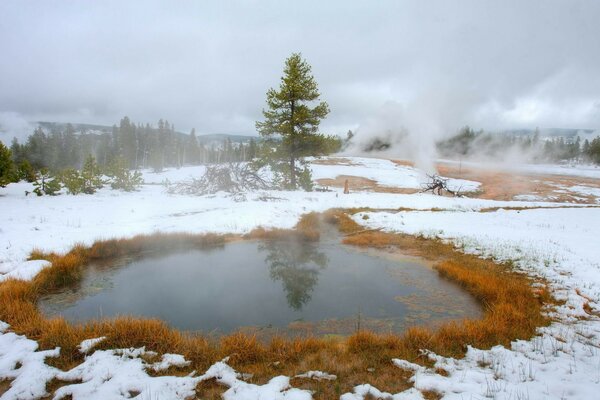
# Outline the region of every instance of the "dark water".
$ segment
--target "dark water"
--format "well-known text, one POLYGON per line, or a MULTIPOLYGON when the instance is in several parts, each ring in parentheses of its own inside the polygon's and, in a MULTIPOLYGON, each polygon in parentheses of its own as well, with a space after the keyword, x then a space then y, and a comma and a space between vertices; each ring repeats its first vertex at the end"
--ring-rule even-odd
POLYGON ((479 308, 471 298, 455 285, 439 277, 436 272, 414 259, 395 260, 382 253, 365 253, 337 243, 300 244, 285 242, 237 242, 218 249, 189 251, 122 261, 116 265, 93 265, 87 268, 80 286, 41 299, 40 306, 47 315, 62 315, 72 321, 83 321, 95 318, 127 315, 160 318, 178 329, 222 333, 240 329, 270 332, 330 334, 347 334, 363 328, 378 331, 401 331, 414 324, 429 324, 451 319, 479 316, 479 308))

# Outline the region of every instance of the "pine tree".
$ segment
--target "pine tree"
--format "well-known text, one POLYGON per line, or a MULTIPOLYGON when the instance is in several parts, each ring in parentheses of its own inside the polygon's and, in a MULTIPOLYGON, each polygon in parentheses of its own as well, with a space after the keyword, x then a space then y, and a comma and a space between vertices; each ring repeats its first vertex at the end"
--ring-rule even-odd
POLYGON ((0 187, 4 187, 10 183, 16 181, 16 173, 10 149, 8 148, 0 141, 0 187))
POLYGON ((95 193, 97 189, 103 188, 104 183, 101 176, 100 169, 97 164, 94 157, 90 154, 86 159, 83 167, 81 171, 81 175, 83 182, 83 187, 82 191, 87 194, 91 194, 95 193))
POLYGON ((62 147, 61 145, 62 154, 61 159, 58 164, 62 167, 74 166, 75 165, 79 167, 81 166, 80 161, 80 157, 77 138, 75 134, 75 130, 72 124, 68 123, 65 131, 61 138, 62 140, 62 147))
POLYGON ((18 164, 25 160, 25 150, 23 145, 19 144, 17 139, 16 137, 12 140, 10 149, 11 151, 13 161, 18 164))
POLYGON ((257 155, 257 147, 256 142, 254 139, 250 139, 249 146, 248 144, 248 149, 246 154, 246 158, 248 161, 252 161, 257 155))
POLYGON ((317 84, 311 73, 311 67, 298 53, 294 53, 285 62, 284 74, 281 80, 279 91, 272 88, 267 92, 267 100, 268 110, 262 110, 265 120, 261 122, 256 122, 256 127, 261 136, 268 138, 279 135, 282 139, 272 157, 278 159, 286 159, 287 166, 279 162, 276 169, 283 174, 284 184, 294 191, 297 187, 297 177, 299 173, 305 174, 308 170, 305 165, 302 170, 295 165, 300 157, 310 155, 314 152, 314 143, 310 140, 319 136, 318 129, 320 122, 329 112, 329 108, 326 102, 321 102, 311 108, 311 103, 317 101, 320 96, 317 84))
POLYGON ((110 182, 111 188, 126 191, 134 191, 141 185, 143 181, 141 173, 138 171, 130 171, 127 167, 127 161, 122 158, 115 158, 107 170, 107 175, 111 178, 110 182))
POLYGON ((28 160, 24 159, 19 163, 17 168, 18 172, 18 179, 20 180, 24 180, 31 183, 35 181, 36 181, 37 177, 36 173, 32 166, 31 165, 28 160))
POLYGON ((588 139, 585 139, 584 144, 583 142, 582 154, 585 159, 588 159, 589 157, 590 143, 588 139))
POLYGON ((137 168, 137 159, 138 143, 136 135, 136 127, 126 115, 125 117, 121 119, 118 131, 119 147, 120 151, 119 156, 124 158, 126 160, 129 167, 137 168))
POLYGON ((40 169, 45 167, 49 167, 50 164, 48 155, 49 145, 47 136, 40 126, 38 127, 31 136, 30 135, 25 146, 29 155, 29 159, 34 168, 40 169))
MULTIPOLYGON (((47 195, 56 196, 61 189, 60 181, 56 177, 52 176, 46 168, 42 168, 40 172, 39 178, 33 184, 34 187, 33 192, 38 196, 47 195)), ((26 196, 28 193, 26 191, 26 196)))
POLYGON ((588 156, 589 158, 593 163, 600 164, 600 137, 597 137, 591 141, 589 145, 588 152, 588 156))
POLYGON ((187 145, 184 150, 185 150, 184 156, 184 163, 190 163, 194 165, 198 164, 199 161, 200 151, 196 134, 193 128, 190 133, 187 145))

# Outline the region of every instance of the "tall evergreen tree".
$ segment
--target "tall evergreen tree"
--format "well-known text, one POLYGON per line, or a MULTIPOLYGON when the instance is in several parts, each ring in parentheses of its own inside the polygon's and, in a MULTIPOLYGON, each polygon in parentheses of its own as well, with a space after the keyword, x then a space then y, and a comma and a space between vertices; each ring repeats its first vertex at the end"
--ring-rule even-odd
POLYGON ((198 164, 199 160, 199 154, 200 150, 196 134, 193 128, 190 133, 187 145, 184 150, 184 163, 198 164))
POLYGON ((33 135, 29 136, 26 146, 27 152, 29 155, 29 159, 34 168, 40 169, 45 167, 49 167, 48 146, 48 139, 46 135, 42 129, 39 127, 34 131, 33 135))
POLYGON ((257 155, 257 147, 256 142, 254 139, 250 139, 249 146, 248 144, 248 149, 246 155, 246 160, 248 161, 252 161, 257 155))
POLYGON ((294 191, 297 187, 297 175, 308 171, 305 167, 303 171, 297 168, 296 164, 299 157, 310 155, 311 151, 314 151, 315 137, 319 136, 318 129, 320 122, 329 112, 329 108, 326 102, 321 102, 311 107, 312 103, 318 100, 320 96, 317 84, 311 73, 311 66, 297 53, 293 53, 285 62, 284 74, 281 79, 279 90, 269 89, 267 93, 267 101, 268 109, 263 111, 264 121, 256 122, 256 127, 261 136, 268 138, 279 135, 281 139, 275 157, 287 159, 287 166, 281 169, 287 179, 285 185, 294 191))

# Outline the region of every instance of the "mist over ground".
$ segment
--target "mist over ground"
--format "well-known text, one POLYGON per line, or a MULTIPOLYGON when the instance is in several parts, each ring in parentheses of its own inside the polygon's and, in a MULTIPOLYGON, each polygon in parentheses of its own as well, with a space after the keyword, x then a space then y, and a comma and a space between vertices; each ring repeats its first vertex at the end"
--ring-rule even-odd
POLYGON ((0 140, 6 141, 31 133, 33 121, 53 121, 112 125, 126 114, 134 121, 151 122, 163 117, 175 123, 176 129, 187 133, 193 126, 198 133, 230 133, 255 134, 254 122, 260 119, 267 89, 278 85, 284 59, 295 51, 303 52, 332 111, 322 125, 322 132, 343 135, 352 128, 359 143, 383 135, 403 144, 393 148, 397 156, 408 156, 425 166, 435 153, 435 141, 456 133, 463 125, 494 131, 525 128, 600 128, 600 53, 598 49, 600 3, 585 1, 507 1, 495 3, 467 0, 451 3, 444 1, 321 2, 311 1, 300 4, 248 1, 226 4, 221 2, 111 1, 96 3, 3 1, 0 5, 0 46, 5 62, 0 63, 0 140))

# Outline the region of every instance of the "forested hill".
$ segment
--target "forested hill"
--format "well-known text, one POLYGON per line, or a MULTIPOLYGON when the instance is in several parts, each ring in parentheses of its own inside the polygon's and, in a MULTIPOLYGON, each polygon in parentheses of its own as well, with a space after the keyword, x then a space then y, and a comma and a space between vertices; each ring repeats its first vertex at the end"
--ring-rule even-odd
POLYGON ((189 134, 176 131, 173 125, 162 119, 155 125, 134 123, 127 117, 123 117, 118 125, 108 126, 89 124, 79 124, 48 122, 39 122, 37 127, 25 141, 19 143, 15 138, 10 145, 12 156, 17 163, 27 160, 34 168, 48 168, 56 171, 65 168, 79 168, 88 155, 94 156, 100 165, 105 165, 117 158, 123 159, 131 168, 148 167, 159 169, 169 166, 210 162, 242 161, 254 156, 259 138, 250 136, 221 134, 196 135, 194 128, 189 134))
MULTIPOLYGON (((112 133, 116 126, 112 126, 93 124, 79 123, 57 122, 40 121, 35 124, 42 128, 47 135, 54 131, 63 132, 67 130, 67 126, 71 125, 75 132, 75 134, 82 133, 100 135, 104 133, 112 133)), ((197 139, 199 143, 211 145, 215 142, 220 143, 229 140, 234 143, 248 143, 253 137, 255 141, 260 139, 255 134, 242 135, 238 134, 219 133, 201 134, 197 134, 197 139)), ((179 135, 184 135, 184 137, 188 137, 190 133, 185 133, 180 131, 174 130, 174 134, 179 135)))

